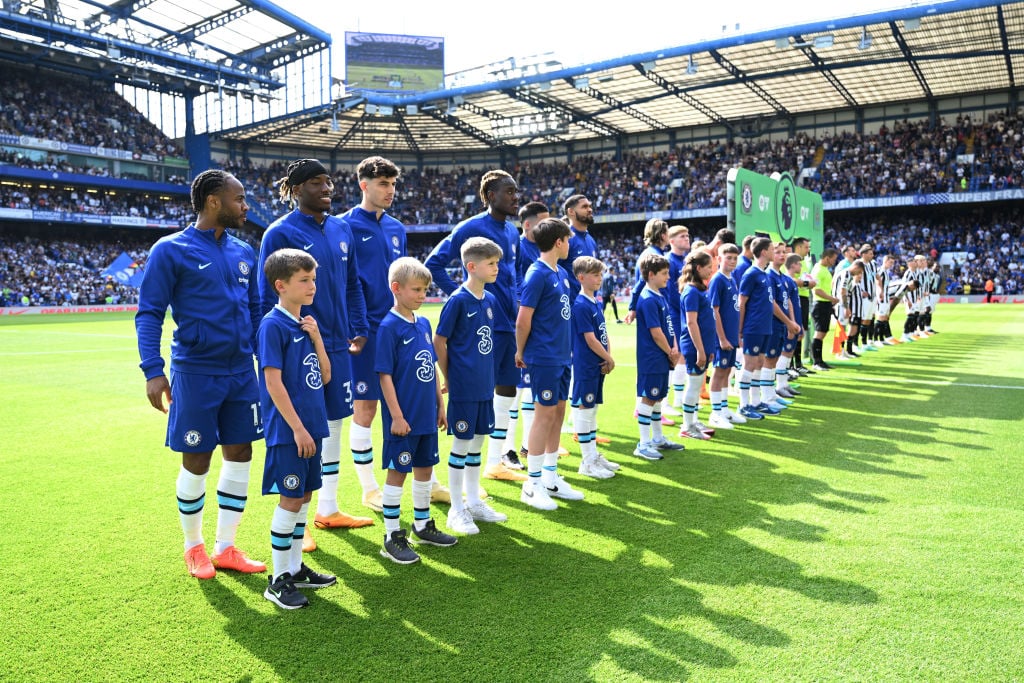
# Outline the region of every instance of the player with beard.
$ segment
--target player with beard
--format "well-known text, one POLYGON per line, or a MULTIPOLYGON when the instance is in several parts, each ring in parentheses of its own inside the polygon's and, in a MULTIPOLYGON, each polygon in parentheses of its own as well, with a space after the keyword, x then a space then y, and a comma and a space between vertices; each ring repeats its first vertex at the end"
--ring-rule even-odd
POLYGON ((589 199, 580 193, 569 197, 563 204, 563 213, 571 230, 569 249, 569 255, 566 259, 559 261, 558 265, 564 269, 568 275, 571 292, 571 301, 575 301, 581 289, 580 284, 573 271, 573 264, 578 257, 583 256, 597 257, 597 245, 589 230, 594 223, 593 207, 589 199))

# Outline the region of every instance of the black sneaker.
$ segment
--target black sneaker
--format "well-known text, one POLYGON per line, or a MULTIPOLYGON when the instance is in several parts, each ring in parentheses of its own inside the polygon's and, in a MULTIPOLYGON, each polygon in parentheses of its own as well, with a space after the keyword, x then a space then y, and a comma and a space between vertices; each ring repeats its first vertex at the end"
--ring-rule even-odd
POLYGON ((311 569, 302 562, 299 572, 292 577, 292 582, 296 588, 305 588, 318 589, 330 586, 336 583, 336 576, 328 574, 319 573, 311 569))
POLYGON ((521 447, 519 454, 520 461, 521 463, 523 458, 524 459, 528 457, 528 449, 525 447, 521 447))
POLYGON ((419 555, 409 547, 408 538, 404 529, 400 529, 385 536, 384 544, 380 552, 382 556, 399 564, 412 564, 420 560, 419 555))
POLYGON ((264 597, 280 607, 289 610, 302 608, 308 606, 308 600, 294 585, 291 574, 286 572, 280 575, 275 582, 272 576, 268 576, 268 587, 264 593, 264 597))
POLYGON ((413 525, 413 534, 417 538, 418 542, 436 546, 445 547, 453 546, 457 543, 458 539, 454 536, 445 533, 438 530, 433 519, 428 519, 422 530, 417 529, 413 525))
POLYGON ((523 470, 524 466, 520 460, 519 456, 514 450, 510 450, 502 457, 501 461, 507 468, 517 470, 523 470))

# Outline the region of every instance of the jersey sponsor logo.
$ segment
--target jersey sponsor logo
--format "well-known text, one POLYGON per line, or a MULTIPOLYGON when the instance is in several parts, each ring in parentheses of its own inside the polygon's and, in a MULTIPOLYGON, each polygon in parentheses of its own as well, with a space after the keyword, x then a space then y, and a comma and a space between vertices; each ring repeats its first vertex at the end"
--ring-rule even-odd
POLYGON ((491 337, 491 328, 488 326, 482 326, 476 331, 476 335, 480 337, 478 344, 478 352, 482 355, 486 355, 490 354, 493 348, 493 341, 491 337))
POLYGON ((568 294, 562 294, 560 298, 560 302, 562 303, 561 316, 564 320, 570 320, 571 316, 571 306, 568 294))
POLYGON ((310 249, 315 245, 312 243, 308 243, 310 244, 305 244, 303 247, 303 249, 308 251, 310 249))
POLYGON ((300 483, 300 478, 295 474, 289 474, 282 478, 282 483, 285 488, 289 490, 293 490, 297 489, 300 483))
POLYGON ((208 262, 204 264, 200 264, 198 267, 199 270, 203 270, 212 265, 212 262, 208 262))
POLYGON ((469 425, 467 421, 463 420, 458 420, 455 424, 455 431, 459 433, 464 433, 468 431, 469 425))
POLYGON ((360 381, 356 383, 355 389, 357 394, 366 394, 368 390, 368 384, 364 381, 360 381))
POLYGON ((607 327, 605 322, 601 322, 599 326, 600 338, 602 344, 606 349, 608 346, 608 342, 607 327))
POLYGON ((201 443, 202 439, 201 435, 198 431, 194 430, 188 430, 184 435, 184 440, 185 444, 191 447, 197 446, 201 443))
POLYGON ((246 276, 250 274, 250 265, 246 262, 242 261, 238 263, 238 268, 241 273, 246 276))
POLYGON ((410 451, 402 451, 398 456, 397 460, 400 465, 405 466, 409 466, 412 461, 412 455, 410 451))
POLYGON ((308 371, 305 377, 305 381, 308 387, 315 390, 321 389, 323 385, 319 358, 315 352, 310 352, 303 360, 303 365, 307 367, 308 371))
POLYGON ((435 380, 434 367, 434 360, 430 351, 425 349, 417 353, 414 358, 420 362, 420 366, 416 369, 416 377, 422 382, 431 382, 435 380))

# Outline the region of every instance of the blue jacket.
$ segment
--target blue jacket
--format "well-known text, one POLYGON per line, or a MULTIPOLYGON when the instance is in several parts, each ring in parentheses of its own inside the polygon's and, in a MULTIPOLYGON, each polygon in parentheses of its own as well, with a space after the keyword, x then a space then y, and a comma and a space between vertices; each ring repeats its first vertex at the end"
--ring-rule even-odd
POLYGON ((398 258, 406 255, 406 227, 397 219, 385 213, 378 219, 376 214, 356 206, 340 216, 352 229, 354 249, 359 264, 358 275, 361 281, 366 307, 366 318, 370 328, 375 331, 394 304, 394 298, 389 285, 387 275, 391 263, 398 258))
POLYGON ((191 225, 182 231, 162 238, 151 249, 140 288, 138 312, 135 319, 141 368, 148 380, 164 374, 164 361, 160 354, 162 328, 168 306, 176 326, 171 345, 171 370, 187 373, 214 375, 230 375, 252 370, 256 331, 262 316, 256 277, 256 254, 251 246, 226 232, 216 241, 213 230, 200 230, 191 225))

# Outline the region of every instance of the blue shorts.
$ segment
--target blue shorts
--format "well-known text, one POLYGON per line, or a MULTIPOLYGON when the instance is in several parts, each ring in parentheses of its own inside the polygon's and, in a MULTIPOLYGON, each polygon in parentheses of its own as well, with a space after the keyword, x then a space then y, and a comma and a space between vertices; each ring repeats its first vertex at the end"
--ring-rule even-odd
POLYGON ((519 380, 516 386, 519 389, 526 389, 530 388, 530 373, 529 369, 519 369, 519 380))
POLYGON ((315 439, 317 451, 314 456, 305 459, 299 456, 296 444, 285 444, 267 447, 262 488, 263 495, 278 494, 291 498, 302 498, 307 493, 320 489, 322 485, 322 439, 315 439))
POLYGON ((571 371, 571 365, 555 366, 533 365, 530 368, 531 389, 533 394, 534 403, 544 406, 556 406, 559 402, 568 400, 571 371))
POLYGON ((484 401, 458 401, 450 400, 447 407, 448 434, 453 435, 458 439, 469 440, 476 435, 489 435, 493 432, 495 419, 492 400, 484 401))
POLYGON ((795 351, 797 344, 797 337, 790 337, 787 332, 784 336, 784 340, 782 345, 782 349, 783 353, 792 353, 795 351))
POLYGON ((328 357, 331 364, 331 381, 324 385, 324 394, 328 420, 336 420, 348 417, 353 414, 353 402, 351 356, 346 350, 338 352, 328 352, 328 357))
POLYGON ((636 391, 638 397, 647 398, 657 402, 663 399, 667 395, 668 387, 668 375, 664 372, 657 373, 638 373, 636 391))
POLYGON ((734 366, 736 359, 736 350, 735 347, 733 349, 726 351, 720 348, 717 352, 712 365, 717 368, 731 368, 734 366))
POLYGON ((695 347, 688 344, 682 351, 682 356, 685 366, 687 375, 700 375, 704 374, 714 361, 715 351, 713 350, 709 353, 705 351, 706 358, 704 366, 697 366, 697 351, 695 347))
POLYGON ((492 339, 494 343, 492 355, 494 359, 495 386, 516 386, 520 379, 522 374, 515 364, 516 343, 515 333, 510 331, 506 332, 492 331, 492 339))
POLYGON ((407 473, 411 472, 413 468, 432 467, 439 464, 437 432, 427 434, 415 435, 411 434, 404 437, 396 437, 389 435, 383 442, 382 465, 384 469, 392 469, 399 472, 407 473))
MULTIPOLYGON (((360 354, 356 355, 350 355, 352 386, 354 390, 354 400, 379 401, 382 397, 379 380, 379 375, 373 370, 376 356, 376 338, 372 329, 367 338, 366 342, 360 354)), ((328 385, 333 384, 333 380, 328 385)))
POLYGON ((171 400, 165 445, 178 452, 199 453, 212 452, 218 444, 244 444, 264 438, 258 386, 254 367, 253 370, 231 375, 218 376, 184 373, 171 370, 170 375, 171 400))
POLYGON ((746 334, 743 338, 743 346, 742 350, 745 355, 756 356, 762 355, 767 351, 768 345, 771 339, 771 335, 746 334))
POLYGON ((603 404, 603 387, 605 375, 601 374, 581 376, 574 377, 574 383, 572 388, 571 403, 574 407, 592 408, 596 405, 603 404))
POLYGON ((787 334, 785 330, 780 331, 773 331, 773 333, 768 339, 768 343, 765 352, 765 356, 770 359, 777 359, 781 354, 787 334))

